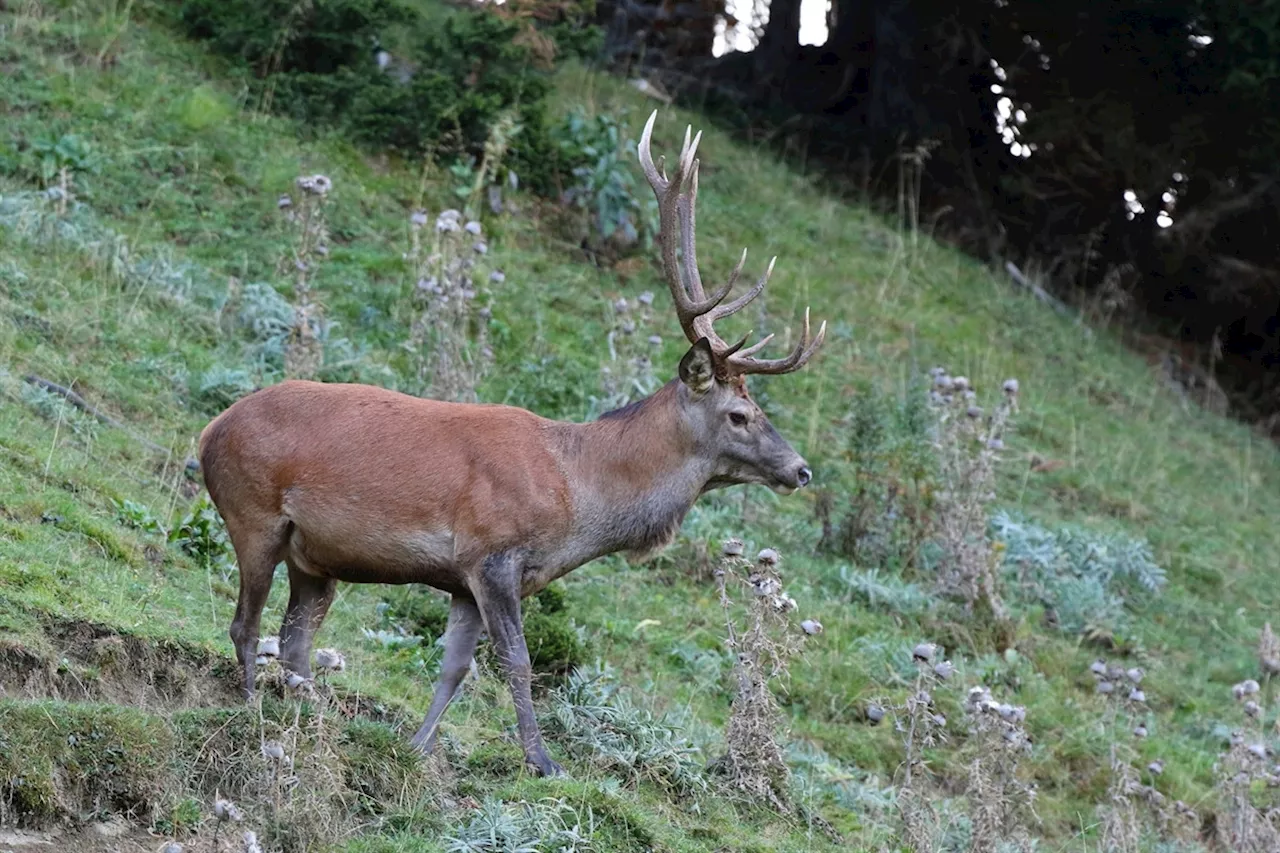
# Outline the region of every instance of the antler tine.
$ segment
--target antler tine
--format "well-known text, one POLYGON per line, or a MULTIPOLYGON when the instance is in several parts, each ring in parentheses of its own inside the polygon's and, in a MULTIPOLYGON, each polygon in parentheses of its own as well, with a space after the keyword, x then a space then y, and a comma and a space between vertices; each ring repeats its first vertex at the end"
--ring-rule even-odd
POLYGON ((780 374, 793 372, 803 366, 821 346, 825 340, 826 322, 823 321, 816 336, 810 342, 810 310, 806 307, 803 335, 797 345, 787 357, 779 359, 763 360, 751 358, 750 353, 757 351, 768 339, 746 350, 734 355, 730 360, 735 372, 740 375, 757 374, 780 374))
POLYGON ((655 109, 646 123, 637 148, 638 158, 647 179, 660 201, 662 194, 666 192, 669 183, 665 177, 665 168, 655 167, 651 152, 651 136, 659 112, 655 109))
MULTIPOLYGON (((717 306, 712 313, 712 320, 718 320, 736 313, 756 298, 766 285, 773 271, 777 258, 775 256, 754 286, 731 302, 725 305, 717 306)), ((748 251, 744 248, 742 257, 729 276, 730 288, 737 279, 745 263, 748 251)))

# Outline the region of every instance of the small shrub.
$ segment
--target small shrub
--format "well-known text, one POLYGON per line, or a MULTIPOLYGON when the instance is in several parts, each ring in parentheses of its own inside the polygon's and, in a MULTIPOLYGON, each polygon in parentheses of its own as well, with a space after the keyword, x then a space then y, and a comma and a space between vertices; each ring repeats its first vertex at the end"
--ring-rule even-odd
POLYGON ((1280 798, 1271 792, 1280 786, 1280 769, 1275 762, 1274 728, 1270 733, 1265 721, 1269 715, 1264 694, 1256 680, 1248 679, 1234 686, 1233 693, 1240 711, 1240 727, 1230 734, 1227 750, 1220 756, 1215 768, 1218 792, 1224 808, 1217 821, 1218 841, 1227 849, 1241 853, 1261 853, 1280 849, 1280 798), (1260 790, 1268 792, 1260 797, 1256 792, 1260 790))
POLYGON ((889 568, 905 572, 915 571, 921 560, 921 553, 932 532, 935 464, 928 432, 930 420, 924 393, 910 393, 898 399, 868 385, 859 389, 857 406, 842 420, 843 454, 850 464, 844 481, 820 494, 816 507, 823 532, 817 550, 840 555, 865 565, 889 568))
POLYGON ((722 607, 726 613, 727 645, 736 655, 735 671, 737 686, 725 732, 726 753, 713 767, 733 788, 785 812, 792 811, 788 794, 789 774, 779 742, 782 717, 769 682, 787 678, 790 661, 800 649, 801 627, 794 624, 795 600, 785 593, 777 566, 778 554, 772 549, 761 550, 754 566, 742 556, 743 544, 733 538, 725 542, 720 566, 716 573, 722 607), (731 582, 734 589, 748 590, 745 627, 739 624, 729 592, 731 582))
POLYGON ((862 600, 873 609, 886 609, 903 615, 924 612, 934 604, 932 596, 917 584, 908 582, 887 573, 883 574, 876 568, 860 570, 842 566, 840 570, 840 578, 846 586, 850 597, 862 600))
POLYGON ((936 515, 937 538, 943 552, 938 567, 938 587, 945 593, 960 598, 970 610, 983 601, 997 620, 1006 616, 999 588, 998 557, 987 535, 987 508, 995 497, 995 471, 1011 416, 1016 410, 1018 383, 1013 378, 1004 382, 1002 399, 988 415, 977 404, 977 395, 966 377, 952 377, 942 368, 934 368, 930 399, 936 418, 934 442, 939 466, 939 488, 936 515))
POLYGON ((611 670, 598 664, 593 668, 577 668, 552 695, 552 730, 578 759, 633 783, 644 779, 678 796, 696 795, 707 788, 697 760, 698 749, 673 721, 638 707, 619 691, 611 670))
POLYGON ((212 415, 220 412, 255 389, 257 383, 246 369, 215 365, 188 383, 188 401, 197 410, 212 415))
POLYGON ((294 316, 284 348, 284 372, 289 378, 313 379, 324 362, 325 321, 320 301, 313 289, 314 267, 328 255, 328 232, 324 214, 325 202, 332 187, 332 181, 325 175, 299 176, 295 182, 299 191, 296 207, 290 196, 282 196, 278 203, 286 218, 295 227, 296 237, 288 267, 294 274, 293 297, 294 316))
POLYGON ((1033 843, 1024 826, 1024 815, 1033 813, 1035 786, 1021 778, 1019 767, 1021 758, 1031 752, 1031 741, 1025 727, 1025 708, 995 701, 990 691, 983 687, 976 687, 969 690, 965 709, 970 729, 968 771, 966 795, 971 827, 971 853, 1013 853, 1032 849, 1033 843))
POLYGON ((463 221, 460 211, 449 209, 436 216, 431 241, 425 245, 421 235, 429 218, 422 212, 412 216, 412 245, 408 255, 416 279, 412 306, 416 314, 404 347, 409 354, 415 371, 417 393, 442 400, 476 402, 478 386, 493 365, 493 353, 487 340, 493 315, 491 292, 506 279, 499 270, 489 270, 484 262, 488 250, 479 221, 463 221))
POLYGON ((604 396, 593 406, 593 415, 613 410, 653 393, 660 383, 654 371, 650 353, 660 349, 663 339, 652 333, 653 323, 652 307, 654 296, 651 292, 644 292, 632 302, 621 296, 612 303, 613 322, 606 338, 609 349, 608 361, 601 367, 601 388, 604 396))
POLYGON ((636 155, 636 140, 623 138, 617 119, 605 112, 591 117, 582 108, 575 108, 552 132, 561 160, 572 176, 561 196, 561 202, 579 213, 576 238, 589 250, 610 260, 616 260, 636 250, 647 250, 658 231, 656 200, 648 194, 638 195, 633 161, 636 155))
POLYGON ((1125 624, 1126 605, 1134 598, 1156 594, 1166 585, 1166 572, 1155 562, 1147 542, 1118 534, 1113 535, 1070 526, 1050 530, 1004 511, 996 513, 991 522, 991 535, 1001 546, 1004 575, 1013 583, 1016 595, 1042 604, 1050 610, 1055 624, 1066 633, 1079 633, 1089 630, 1113 630, 1125 624))
POLYGON ((234 555, 224 522, 206 493, 201 493, 184 516, 169 534, 168 540, 182 551, 195 559, 206 569, 218 569, 225 583, 229 578, 234 561, 234 555))
POLYGON ((562 799, 546 798, 535 802, 523 801, 508 803, 488 798, 469 821, 442 839, 447 853, 476 853, 481 850, 490 853, 525 853, 529 851, 553 850, 559 853, 593 853, 598 850, 597 823, 590 806, 574 806, 562 799))

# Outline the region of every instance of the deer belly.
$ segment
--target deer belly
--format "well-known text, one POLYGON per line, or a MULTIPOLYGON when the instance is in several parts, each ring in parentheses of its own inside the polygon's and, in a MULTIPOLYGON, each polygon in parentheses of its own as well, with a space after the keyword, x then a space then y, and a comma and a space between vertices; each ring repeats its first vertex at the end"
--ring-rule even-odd
POLYGON ((451 532, 417 532, 398 534, 386 531, 367 532, 306 529, 295 524, 290 535, 287 554, 289 562, 298 570, 310 575, 354 583, 424 583, 452 593, 465 588, 453 558, 453 536, 451 532))

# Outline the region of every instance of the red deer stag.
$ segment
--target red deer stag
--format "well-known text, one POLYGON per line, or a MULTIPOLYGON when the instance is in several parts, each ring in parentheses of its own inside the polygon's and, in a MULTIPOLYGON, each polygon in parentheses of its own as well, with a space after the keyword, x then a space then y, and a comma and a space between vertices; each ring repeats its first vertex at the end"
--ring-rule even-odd
POLYGON ((824 341, 825 323, 810 341, 807 309, 803 336, 787 358, 754 359, 768 338, 748 348, 722 340, 712 323, 736 312, 762 292, 774 263, 748 292, 722 305, 744 264, 745 254, 725 284, 706 296, 696 264, 694 211, 698 177, 697 140, 686 137, 676 172, 669 181, 649 153, 656 111, 647 122, 639 147, 640 164, 659 201, 663 271, 690 346, 679 365, 679 376, 648 398, 584 424, 551 421, 516 407, 431 401, 365 385, 286 381, 243 397, 211 422, 200 436, 200 459, 209 493, 225 521, 241 570, 239 600, 230 632, 244 674, 243 694, 253 696, 260 615, 278 562, 286 562, 291 593, 282 625, 280 659, 290 670, 309 678, 312 643, 340 581, 355 583, 425 583, 452 595, 442 673, 423 725, 411 742, 425 753, 432 749, 440 719, 469 667, 482 628, 489 634, 510 685, 526 762, 542 775, 562 772, 544 748, 531 701, 531 668, 521 620, 521 601, 581 564, 615 551, 648 552, 668 544, 697 496, 712 489, 752 482, 786 494, 809 483, 812 472, 747 394, 746 375, 790 373, 805 364, 824 341))

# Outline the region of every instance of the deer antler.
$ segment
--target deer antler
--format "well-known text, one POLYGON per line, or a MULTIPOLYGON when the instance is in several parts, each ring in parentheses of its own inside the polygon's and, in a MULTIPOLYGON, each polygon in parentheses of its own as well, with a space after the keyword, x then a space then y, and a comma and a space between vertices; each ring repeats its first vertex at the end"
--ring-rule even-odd
POLYGON ((645 175, 658 200, 663 272, 673 298, 680 324, 691 344, 707 337, 723 379, 739 375, 788 373, 803 367, 825 340, 825 320, 821 325, 816 336, 810 341, 809 309, 806 308, 803 335, 794 350, 786 357, 777 359, 757 359, 752 356, 769 343, 773 334, 744 349, 746 337, 731 346, 714 331, 715 321, 736 313, 757 297, 768 282, 776 261, 775 256, 753 287, 727 304, 721 304, 731 291, 743 269, 747 255, 746 248, 726 281, 709 296, 705 293, 698 268, 696 250, 696 203, 699 161, 695 156, 701 133, 691 138, 691 128, 687 128, 675 174, 668 180, 663 160, 655 167, 651 152, 652 131, 658 114, 655 109, 647 121, 638 146, 638 156, 645 175), (676 230, 679 229, 680 256, 677 260, 676 230))

